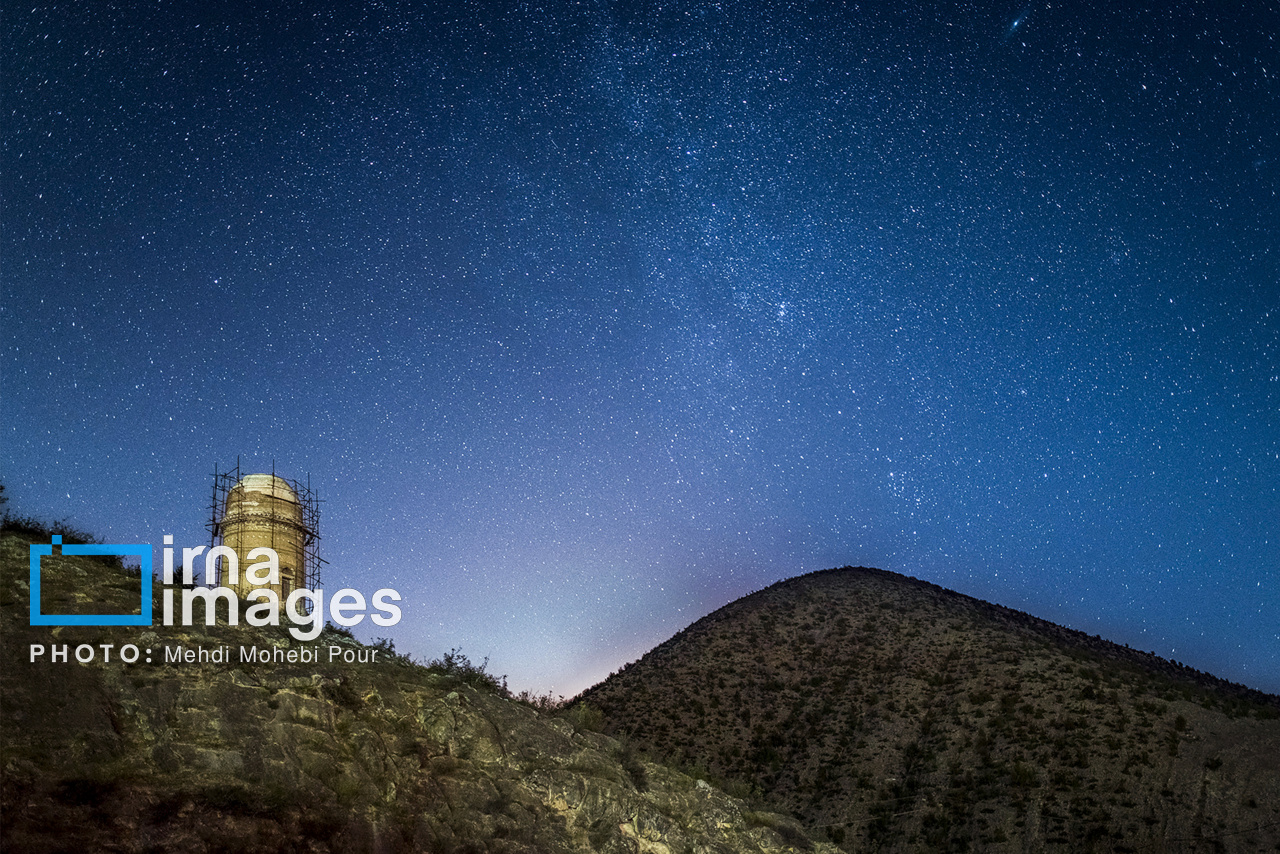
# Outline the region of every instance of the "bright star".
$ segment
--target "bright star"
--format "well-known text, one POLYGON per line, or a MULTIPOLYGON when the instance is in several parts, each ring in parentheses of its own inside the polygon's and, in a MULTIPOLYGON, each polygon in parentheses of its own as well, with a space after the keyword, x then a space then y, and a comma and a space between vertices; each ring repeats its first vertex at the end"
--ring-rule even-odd
POLYGON ((1008 28, 1005 35, 1005 39, 1011 38, 1023 25, 1030 13, 1031 9, 1027 8, 1022 11, 1013 21, 1008 28))

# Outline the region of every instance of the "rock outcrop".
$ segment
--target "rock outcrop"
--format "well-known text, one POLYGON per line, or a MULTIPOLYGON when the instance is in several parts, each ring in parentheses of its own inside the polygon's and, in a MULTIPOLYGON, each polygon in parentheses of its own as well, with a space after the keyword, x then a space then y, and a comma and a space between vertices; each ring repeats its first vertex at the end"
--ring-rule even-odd
MULTIPOLYGON (((195 628, 29 627, 27 540, 11 534, 0 539, 0 808, 0 847, 7 851, 627 852, 777 852, 816 849, 792 819, 750 810, 743 802, 684 774, 645 761, 617 740, 458 678, 410 663, 387 645, 372 648, 330 629, 313 643, 298 642, 283 631, 222 624, 195 628), (31 657, 30 644, 67 645, 68 661, 31 657), (282 651, 280 663, 242 660, 243 650, 282 651), (126 643, 141 649, 137 663, 124 663, 119 654, 126 643), (73 652, 80 646, 96 651, 92 661, 78 663, 73 652), (318 652, 317 660, 288 662, 286 653, 318 652), (346 650, 372 661, 344 663, 346 650)), ((91 606, 98 613, 117 613, 137 601, 138 577, 91 558, 45 560, 45 611, 91 606)))

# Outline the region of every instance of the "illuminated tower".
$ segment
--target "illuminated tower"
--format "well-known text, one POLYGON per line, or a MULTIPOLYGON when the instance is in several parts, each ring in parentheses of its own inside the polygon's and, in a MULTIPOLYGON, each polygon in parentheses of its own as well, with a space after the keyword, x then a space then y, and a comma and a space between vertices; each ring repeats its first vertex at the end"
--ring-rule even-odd
POLYGON ((318 504, 308 486, 286 480, 273 474, 251 474, 240 476, 238 466, 234 472, 216 473, 210 525, 213 542, 230 548, 237 555, 238 577, 231 577, 225 560, 221 562, 219 583, 235 590, 243 599, 256 587, 270 587, 284 601, 292 591, 302 587, 314 589, 318 583, 319 558, 316 553, 318 534, 318 504), (250 557, 252 550, 264 547, 273 549, 278 556, 279 583, 256 584, 248 577, 247 568, 263 560, 262 556, 250 557))

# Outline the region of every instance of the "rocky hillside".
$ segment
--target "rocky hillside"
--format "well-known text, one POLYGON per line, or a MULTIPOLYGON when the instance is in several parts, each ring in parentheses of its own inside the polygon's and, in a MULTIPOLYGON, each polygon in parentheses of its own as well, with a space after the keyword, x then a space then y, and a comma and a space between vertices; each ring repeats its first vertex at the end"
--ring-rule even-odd
POLYGON ((732 788, 755 790, 776 808, 797 817, 815 838, 827 838, 849 851, 1257 851, 1280 850, 1280 700, 1157 658, 900 575, 863 568, 844 568, 791 579, 738 601, 710 615, 582 696, 604 712, 606 732, 626 736, 644 751, 683 763, 732 788))
MULTIPOLYGON (((508 698, 473 667, 424 669, 396 655, 389 646, 367 647, 334 630, 307 644, 293 640, 285 631, 222 625, 192 629, 28 626, 28 539, 9 531, 0 540, 0 846, 4 851, 611 852, 748 852, 818 850, 793 820, 758 811, 701 781, 638 758, 633 749, 590 729, 590 715, 551 716, 508 698), (31 660, 31 644, 68 645, 69 661, 31 660), (241 647, 283 654, 280 663, 241 662, 241 647), (329 663, 330 646, 372 661, 329 663), (124 643, 144 650, 133 665, 119 659, 124 643), (166 663, 166 649, 189 651, 197 660, 166 663), (78 664, 73 651, 87 643, 95 652, 93 662, 78 664), (305 650, 320 651, 320 662, 288 662, 305 650), (198 657, 225 648, 228 662, 199 661, 198 657), (111 660, 103 661, 103 644, 111 645, 111 660)), ((42 574, 45 613, 121 613, 138 604, 138 577, 101 558, 46 557, 42 574)))

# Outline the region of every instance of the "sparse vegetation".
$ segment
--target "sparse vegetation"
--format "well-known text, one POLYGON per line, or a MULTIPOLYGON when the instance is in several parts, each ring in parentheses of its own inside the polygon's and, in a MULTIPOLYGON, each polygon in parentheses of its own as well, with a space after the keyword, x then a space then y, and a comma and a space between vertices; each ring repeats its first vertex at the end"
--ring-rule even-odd
MULTIPOLYGON (((506 676, 499 678, 488 672, 488 658, 483 659, 479 664, 474 664, 460 649, 454 648, 427 663, 426 668, 453 684, 464 684, 477 689, 485 690, 504 696, 511 695, 506 686, 506 676)), ((394 655, 394 644, 384 639, 379 639, 378 644, 385 644, 394 655)))
POLYGON ((587 702, 578 702, 568 708, 566 716, 577 730, 592 732, 598 732, 603 729, 604 719, 604 713, 599 707, 587 702))
POLYGON ((96 544, 102 542, 93 535, 72 525, 67 518, 52 522, 48 522, 28 516, 13 516, 6 513, 0 520, 0 535, 9 534, 35 542, 48 542, 54 534, 61 536, 65 544, 96 544))
MULTIPOLYGON (((1233 719, 1270 720, 1280 701, 1039 620, 890 573, 846 568, 793 579, 725 607, 578 698, 601 708, 606 733, 628 733, 641 751, 679 763, 692 776, 761 795, 757 806, 797 817, 813 836, 852 850, 892 846, 897 850, 972 850, 995 846, 1063 851, 1160 848, 1159 833, 1209 836, 1229 830, 1225 850, 1251 851, 1280 841, 1245 814, 1250 809, 1280 809, 1276 796, 1258 808, 1259 793, 1216 799, 1203 819, 1193 811, 1205 772, 1231 786, 1228 754, 1214 747, 1236 738, 1233 719), (1153 824, 1146 821, 1144 810, 1160 810, 1153 824)), ((1259 751, 1280 756, 1280 727, 1272 727, 1259 751)))

